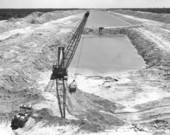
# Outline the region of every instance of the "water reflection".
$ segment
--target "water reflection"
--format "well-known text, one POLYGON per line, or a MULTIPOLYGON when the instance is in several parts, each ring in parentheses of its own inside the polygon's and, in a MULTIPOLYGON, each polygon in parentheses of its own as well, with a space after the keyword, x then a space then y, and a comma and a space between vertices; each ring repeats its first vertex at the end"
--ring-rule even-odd
POLYGON ((90 13, 90 17, 89 15, 88 20, 86 26, 89 27, 96 27, 107 26, 105 27, 114 26, 127 26, 131 25, 127 22, 112 14, 106 13, 108 12, 100 11, 91 11, 90 13))
POLYGON ((81 44, 83 45, 79 65, 78 73, 82 74, 85 72, 90 72, 94 74, 103 74, 113 72, 120 72, 125 71, 138 69, 145 66, 145 65, 144 61, 141 56, 137 54, 137 50, 134 47, 130 42, 129 39, 124 36, 107 37, 95 36, 83 36, 80 42, 75 55, 72 61, 69 69, 71 72, 75 72, 75 69, 77 65, 78 59, 80 52, 81 44))

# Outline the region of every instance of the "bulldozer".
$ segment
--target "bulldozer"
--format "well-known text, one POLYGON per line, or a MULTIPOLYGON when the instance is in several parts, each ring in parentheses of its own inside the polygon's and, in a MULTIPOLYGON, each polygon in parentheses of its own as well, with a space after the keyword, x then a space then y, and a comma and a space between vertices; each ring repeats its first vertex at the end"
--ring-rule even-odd
POLYGON ((16 114, 14 115, 11 122, 11 126, 12 130, 15 130, 19 128, 23 128, 31 115, 32 115, 33 110, 31 105, 20 105, 20 111, 16 114))

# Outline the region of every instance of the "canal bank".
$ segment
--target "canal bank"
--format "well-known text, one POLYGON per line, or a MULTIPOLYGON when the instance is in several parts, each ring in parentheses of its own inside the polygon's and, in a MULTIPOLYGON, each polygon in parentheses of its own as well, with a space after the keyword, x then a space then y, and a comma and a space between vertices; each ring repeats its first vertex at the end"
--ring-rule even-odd
MULTIPOLYGON (((93 76, 79 75, 77 79, 79 89, 73 94, 67 93, 67 119, 64 120, 60 118, 55 90, 55 86, 51 91, 45 91, 47 85, 50 79, 52 66, 54 62, 56 62, 57 47, 66 45, 61 41, 66 41, 71 34, 73 27, 77 27, 75 21, 80 21, 82 17, 81 15, 77 16, 71 16, 74 18, 66 18, 58 22, 58 21, 35 27, 35 31, 32 34, 26 33, 1 42, 1 46, 6 49, 2 55, 1 80, 1 111, 2 115, 7 114, 11 120, 12 113, 13 114, 21 103, 32 103, 34 110, 34 116, 35 123, 31 124, 20 130, 19 135, 28 131, 33 132, 33 128, 39 129, 52 127, 56 129, 55 125, 64 125, 62 133, 67 133, 65 126, 66 125, 76 126, 76 131, 72 134, 79 134, 79 132, 83 130, 86 134, 90 132, 100 132, 104 133, 108 130, 123 131, 119 134, 127 134, 127 132, 121 129, 127 124, 127 130, 136 135, 140 132, 144 133, 149 132, 156 132, 163 129, 163 131, 168 130, 170 126, 165 123, 170 123, 169 115, 170 113, 170 87, 169 82, 165 80, 164 75, 165 69, 169 71, 169 66, 168 47, 163 46, 165 39, 161 41, 155 36, 158 32, 160 38, 161 34, 165 36, 165 30, 155 31, 160 29, 150 26, 126 26, 124 27, 104 29, 101 33, 105 36, 110 36, 123 34, 127 36, 134 46, 137 48, 138 52, 143 58, 148 66, 139 70, 106 76, 93 76), (7 57, 9 50, 18 54, 17 57, 7 57)), ((94 33, 99 34, 98 29, 89 28, 85 30, 85 33, 90 34, 94 33)), ((55 134, 57 133, 51 130, 49 130, 55 134)))
MULTIPOLYGON (((168 37, 164 35, 165 32, 168 36, 168 31, 163 31, 161 27, 156 28, 154 23, 153 26, 140 24, 138 25, 131 26, 107 27, 103 27, 102 31, 99 31, 99 27, 95 28, 86 28, 83 35, 100 36, 108 37, 113 36, 122 35, 127 37, 136 49, 138 53, 144 60, 147 67, 130 72, 124 72, 116 74, 111 74, 105 77, 103 76, 94 76, 80 75, 77 77, 78 87, 83 91, 106 99, 115 103, 117 108, 113 114, 115 116, 127 124, 132 124, 132 127, 137 128, 137 130, 142 130, 145 132, 155 132, 155 130, 159 131, 159 127, 153 130, 152 127, 156 122, 156 118, 162 120, 162 122, 166 123, 170 122, 168 113, 170 104, 169 105, 170 97, 169 90, 170 86, 168 82, 169 78, 169 62, 170 64, 169 54, 170 50, 166 40, 164 38, 168 39, 168 37), (158 107, 159 112, 154 111, 158 107), (166 110, 163 110, 166 108, 163 106, 167 106, 166 110)), ((75 96, 81 97, 79 94, 75 96)))
POLYGON ((84 32, 85 36, 82 37, 77 49, 77 50, 69 68, 69 72, 77 74, 82 74, 100 75, 104 75, 135 70, 138 70, 145 67, 145 63, 141 56, 139 55, 138 55, 137 51, 133 45, 131 43, 126 33, 121 33, 122 29, 122 27, 135 27, 123 19, 121 18, 103 11, 91 11, 84 32), (103 28, 108 28, 106 29, 101 29, 103 28), (114 29, 111 28, 116 28, 114 29))
MULTIPOLYGON (((143 30, 146 29, 142 26, 134 26, 136 27, 129 26, 131 27, 113 28, 105 28, 101 31, 100 32, 101 36, 109 36, 107 37, 118 35, 122 35, 126 36, 130 40, 132 44, 137 50, 139 55, 141 55, 143 59, 144 59, 146 63, 149 67, 161 65, 163 60, 166 53, 166 52, 168 53, 166 49, 162 48, 148 37, 141 32, 142 28, 143 30)), ((91 29, 93 28, 86 28, 84 34, 87 35, 99 35, 99 29, 97 28, 91 29)))

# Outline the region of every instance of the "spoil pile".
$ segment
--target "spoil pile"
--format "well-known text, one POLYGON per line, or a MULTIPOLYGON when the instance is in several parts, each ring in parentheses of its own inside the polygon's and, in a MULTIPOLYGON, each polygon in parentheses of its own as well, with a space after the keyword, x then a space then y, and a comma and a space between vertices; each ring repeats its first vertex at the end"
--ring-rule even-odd
POLYGON ((146 12, 141 12, 140 10, 140 12, 129 10, 114 10, 114 12, 121 13, 122 14, 129 15, 142 18, 146 19, 153 20, 166 23, 170 23, 170 15, 168 14, 160 13, 162 14, 158 13, 154 13, 146 12))

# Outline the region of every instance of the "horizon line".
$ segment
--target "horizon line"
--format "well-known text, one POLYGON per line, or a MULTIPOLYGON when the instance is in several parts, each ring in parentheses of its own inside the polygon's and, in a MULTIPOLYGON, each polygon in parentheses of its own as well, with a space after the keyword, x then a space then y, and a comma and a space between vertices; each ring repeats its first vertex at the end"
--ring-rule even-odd
POLYGON ((71 7, 73 8, 0 8, 1 9, 147 9, 145 8, 149 9, 147 8, 152 9, 157 8, 161 8, 164 9, 162 8, 169 9, 170 9, 170 7, 127 7, 117 8, 119 7, 111 8, 75 8, 71 7))

